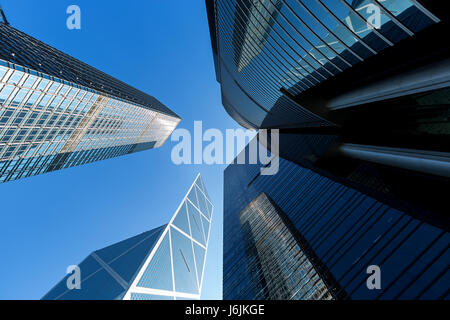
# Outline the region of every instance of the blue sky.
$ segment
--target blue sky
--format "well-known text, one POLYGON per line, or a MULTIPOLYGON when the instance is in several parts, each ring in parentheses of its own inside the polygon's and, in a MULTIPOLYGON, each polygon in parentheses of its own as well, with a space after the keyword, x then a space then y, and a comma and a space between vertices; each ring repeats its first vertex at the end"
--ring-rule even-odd
MULTIPOLYGON (((197 174, 201 173, 215 206, 202 299, 220 299, 222 295, 222 247, 223 165, 173 165, 170 158, 171 149, 176 144, 168 140, 162 148, 55 172, 0 185, 0 253, 0 299, 39 299, 62 278, 68 265, 77 264, 93 251, 168 222, 197 174)), ((192 131, 194 120, 203 120, 203 128, 238 128, 237 124, 225 113, 220 101, 220 89, 215 77, 205 6, 203 0, 129 0, 125 1, 87 0, 0 0, 11 25, 137 88, 154 96, 182 117, 179 127, 192 131), (82 13, 82 30, 68 30, 66 26, 66 8, 73 3, 80 6, 82 13)))

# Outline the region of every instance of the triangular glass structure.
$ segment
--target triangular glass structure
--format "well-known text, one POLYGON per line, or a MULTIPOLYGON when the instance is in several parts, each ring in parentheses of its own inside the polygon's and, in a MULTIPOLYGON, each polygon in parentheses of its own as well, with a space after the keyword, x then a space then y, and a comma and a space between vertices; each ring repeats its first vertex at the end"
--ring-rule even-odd
POLYGON ((203 269, 205 256, 206 250, 200 246, 198 244, 194 243, 194 252, 197 268, 197 274, 200 287, 203 276, 203 269))
POLYGON ((192 185, 182 204, 168 224, 96 251, 91 254, 79 265, 81 272, 81 290, 71 290, 67 288, 68 275, 43 297, 43 299, 100 299, 104 300, 117 299, 155 300, 160 299, 200 299, 209 230, 208 212, 203 216, 199 210, 209 210, 208 203, 205 199, 200 174, 192 185))
POLYGON ((198 201, 196 193, 195 187, 192 187, 192 188, 187 197, 188 197, 188 198, 194 205, 198 207, 198 201))
POLYGON ((199 242, 204 245, 205 245, 205 237, 202 229, 200 213, 191 203, 187 202, 188 206, 188 213, 191 229, 193 239, 197 240, 199 242))
POLYGON ((105 300, 114 299, 124 294, 129 283, 139 270, 149 253, 153 249, 166 226, 162 226, 107 247, 92 253, 79 265, 81 277, 81 290, 69 290, 67 286, 67 276, 42 298, 45 299, 61 299, 65 300, 88 299, 98 299, 105 300), (101 289, 96 287, 101 285, 101 289))
POLYGON ((169 233, 167 232, 158 247, 141 277, 140 278, 137 286, 147 288, 153 289, 166 290, 170 291, 173 290, 173 281, 171 272, 158 272, 158 270, 171 270, 170 245, 169 233))
POLYGON ((95 252, 101 259, 107 263, 109 263, 120 255, 133 248, 149 238, 153 238, 155 243, 157 241, 158 237, 164 230, 165 225, 160 227, 143 233, 136 236, 122 241, 112 245, 96 251, 95 252))
POLYGON ((187 213, 186 202, 184 202, 177 213, 173 222, 172 223, 181 230, 185 232, 186 234, 191 235, 190 231, 188 218, 187 213))
POLYGON ((208 213, 209 213, 208 217, 211 218, 213 212, 213 208, 212 204, 208 201, 206 201, 208 209, 208 213))
POLYGON ((207 201, 203 193, 200 191, 198 187, 196 187, 198 194, 199 205, 198 207, 203 214, 204 215, 209 218, 209 213, 208 208, 206 203, 207 201))
POLYGON ((209 197, 202 178, 200 175, 196 181, 197 186, 201 187, 200 188, 204 193, 207 197, 209 197))
POLYGON ((205 217, 202 216, 201 218, 206 241, 208 241, 209 236, 210 224, 205 217))
POLYGON ((198 288, 196 270, 194 263, 192 240, 186 237, 172 227, 171 232, 173 259, 173 267, 175 278, 175 290, 179 292, 194 294, 198 294, 198 288))

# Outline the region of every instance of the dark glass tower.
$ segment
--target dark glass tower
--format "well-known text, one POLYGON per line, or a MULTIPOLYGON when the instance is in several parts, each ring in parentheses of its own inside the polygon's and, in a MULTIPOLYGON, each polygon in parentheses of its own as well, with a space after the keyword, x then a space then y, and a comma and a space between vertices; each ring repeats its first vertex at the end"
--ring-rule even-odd
POLYGON ((304 299, 332 299, 333 295, 328 289, 315 263, 315 259, 298 233, 286 216, 265 193, 261 194, 240 212, 241 229, 251 281, 254 285, 255 299, 268 299, 273 300, 306 298, 304 299))
POLYGON ((13 28, 4 21, 0 20, 0 183, 39 174, 131 153, 161 146, 170 135, 180 121, 179 117, 156 99, 60 51, 13 28))
MULTIPOLYGON (((325 169, 321 163, 311 161, 326 141, 333 141, 328 137, 309 137, 309 148, 292 150, 298 158, 290 160, 280 157, 279 170, 276 175, 261 175, 262 164, 231 164, 224 172, 224 244, 223 299, 449 299, 450 275, 448 270, 450 237, 448 216, 397 197, 387 191, 391 186, 376 168, 361 162, 355 170, 345 178, 325 169), (381 271, 381 289, 369 289, 366 282, 369 277, 367 267, 377 265, 381 271), (357 181, 364 177, 365 185, 357 181)), ((448 205, 440 207, 448 213, 448 205)))
POLYGON ((388 0, 384 1, 354 0, 206 0, 217 80, 221 85, 223 105, 229 114, 241 125, 248 128, 278 128, 283 133, 307 133, 334 134, 340 137, 340 144, 335 151, 346 157, 425 173, 450 177, 449 157, 450 151, 449 93, 450 49, 440 38, 449 30, 449 15, 442 1, 388 0))
POLYGON ((348 124, 369 123, 376 111, 383 114, 388 113, 392 121, 397 120, 397 114, 391 110, 394 105, 401 110, 402 115, 407 108, 411 123, 418 117, 425 115, 414 107, 421 104, 427 110, 430 126, 433 118, 443 114, 443 110, 439 111, 439 100, 444 99, 448 69, 448 48, 439 39, 448 26, 448 15, 440 3, 424 0, 390 0, 382 1, 360 0, 206 0, 217 79, 221 86, 224 107, 236 121, 245 127, 260 128, 299 128, 348 124), (353 118, 348 115, 363 105, 366 114, 353 118), (426 101, 418 101, 419 97, 427 97, 433 93, 426 101), (385 105, 381 112, 381 102, 385 105))
POLYGON ((148 300, 199 299, 201 294, 213 210, 213 206, 204 185, 202 178, 198 175, 176 212, 168 224, 149 231, 99 250, 95 251, 79 264, 81 282, 79 290, 67 285, 72 281, 69 274, 42 298, 48 300, 148 300))
POLYGON ((442 1, 413 0, 206 0, 206 4, 217 80, 221 85, 223 107, 242 127, 258 129, 280 129, 280 149, 274 151, 281 159, 279 172, 272 176, 260 175, 261 165, 230 165, 225 172, 224 253, 224 297, 250 299, 274 298, 293 299, 320 298, 346 299, 448 298, 448 235, 450 206, 446 200, 450 181, 450 123, 449 119, 450 49, 440 38, 449 31, 449 15, 442 1), (242 220, 247 206, 260 202, 266 196, 281 220, 271 226, 257 220, 267 218, 261 210, 252 223, 267 229, 265 234, 274 234, 265 250, 258 243, 260 235, 242 220), (284 272, 302 269, 294 251, 290 261, 282 252, 287 242, 298 246, 310 264, 310 271, 295 283, 285 284, 284 272), (379 265, 382 271, 382 290, 369 290, 365 284, 366 268, 372 264, 379 265), (310 282, 311 275, 319 286, 306 290, 301 281, 310 282), (284 226, 291 236, 276 238, 275 233, 284 226), (277 242, 281 252, 272 251, 277 242), (280 268, 281 260, 290 262, 280 268))

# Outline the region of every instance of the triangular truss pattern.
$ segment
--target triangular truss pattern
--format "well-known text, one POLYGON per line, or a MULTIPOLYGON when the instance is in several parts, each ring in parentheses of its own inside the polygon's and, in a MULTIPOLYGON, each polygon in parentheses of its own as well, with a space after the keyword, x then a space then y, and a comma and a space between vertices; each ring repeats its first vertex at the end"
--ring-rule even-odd
POLYGON ((186 299, 199 299, 201 294, 204 272, 213 208, 211 201, 206 191, 203 180, 199 174, 187 193, 179 207, 139 271, 123 298, 127 300, 186 299), (161 274, 169 272, 170 276, 161 274))
POLYGON ((81 273, 81 290, 69 290, 66 284, 69 274, 42 298, 45 299, 66 299, 70 300, 81 299, 85 300, 96 299, 106 300, 113 299, 151 300, 180 299, 199 299, 201 294, 212 213, 213 206, 208 196, 200 175, 199 174, 168 224, 157 228, 91 253, 79 266, 81 273))

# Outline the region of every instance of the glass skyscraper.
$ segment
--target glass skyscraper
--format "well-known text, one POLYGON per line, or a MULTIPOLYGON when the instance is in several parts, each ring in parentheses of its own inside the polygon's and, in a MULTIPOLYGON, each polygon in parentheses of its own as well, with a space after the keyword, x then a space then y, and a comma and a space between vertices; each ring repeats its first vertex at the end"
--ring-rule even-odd
POLYGON ((263 191, 257 198, 241 211, 240 216, 241 229, 251 281, 255 284, 255 299, 268 299, 272 300, 293 299, 303 297, 307 299, 323 299, 327 300, 333 298, 320 275, 312 263, 310 253, 298 236, 296 229, 292 227, 285 215, 268 197, 263 191))
MULTIPOLYGON (((449 51, 444 49, 439 34, 445 33, 448 14, 439 2, 423 0, 227 0, 206 0, 211 40, 217 79, 222 89, 222 102, 227 112, 241 125, 248 128, 299 128, 339 126, 350 121, 350 110, 365 104, 366 117, 359 117, 353 121, 366 121, 373 120, 372 110, 381 110, 372 103, 403 97, 389 102, 381 112, 394 115, 393 106, 407 110, 405 104, 419 104, 428 106, 429 126, 439 126, 432 119, 445 115, 445 109, 439 109, 439 104, 447 95, 446 91, 433 94, 434 100, 421 104, 415 94, 435 91, 447 86, 448 61, 444 64, 436 62, 447 60, 449 51)), ((412 122, 415 116, 424 116, 423 112, 409 108, 408 112, 412 122)))
POLYGON ((178 116, 156 99, 14 28, 0 19, 0 183, 140 151, 159 147, 165 142, 180 121, 178 116))
POLYGON ((93 252, 79 264, 81 275, 81 289, 68 289, 67 282, 70 276, 69 274, 42 298, 48 300, 173 300, 200 299, 203 282, 206 256, 210 233, 211 222, 213 214, 213 207, 201 176, 199 174, 169 223, 131 238, 93 252))
MULTIPOLYGON (((278 174, 262 175, 265 164, 231 164, 224 172, 224 251, 223 294, 225 299, 449 299, 449 204, 447 198, 450 174, 450 47, 441 40, 448 31, 450 16, 442 1, 405 0, 205 0, 216 76, 221 88, 223 107, 243 127, 257 129, 275 129, 280 133, 279 150, 272 150, 280 159, 278 174), (381 290, 371 290, 366 286, 367 270, 372 264, 381 268, 381 290)), ((260 143, 270 148, 270 142, 258 138, 260 143)))
POLYGON ((206 5, 217 81, 221 84, 223 107, 241 126, 256 129, 280 129, 282 133, 304 133, 333 134, 339 136, 339 142, 334 151, 347 157, 429 174, 450 177, 450 128, 448 114, 450 102, 450 49, 440 39, 447 31, 450 19, 443 2, 422 0, 394 0, 206 0, 206 5))
MULTIPOLYGON (((278 173, 274 175, 262 175, 265 164, 230 164, 224 172, 224 210, 223 299, 449 299, 450 277, 448 266, 450 259, 450 238, 446 198, 441 200, 442 213, 401 198, 386 191, 393 186, 376 168, 362 162, 345 179, 319 162, 310 162, 317 151, 330 138, 320 140, 316 137, 303 144, 302 156, 287 160, 291 153, 281 154, 278 173), (372 264, 380 268, 381 289, 371 289, 366 285, 370 274, 366 271, 372 264), (359 183, 361 176, 373 185, 359 183)), ((280 141, 286 140, 282 134, 280 141)), ((294 154, 300 154, 298 148, 294 154)), ((249 146, 243 152, 248 152, 249 146)))

